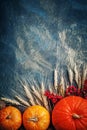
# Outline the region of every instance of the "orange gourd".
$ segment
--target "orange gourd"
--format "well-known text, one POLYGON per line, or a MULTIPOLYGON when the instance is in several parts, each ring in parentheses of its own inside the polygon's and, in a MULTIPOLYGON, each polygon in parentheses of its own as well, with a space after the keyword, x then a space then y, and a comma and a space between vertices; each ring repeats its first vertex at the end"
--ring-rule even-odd
POLYGON ((17 129, 21 126, 22 122, 22 117, 21 113, 17 108, 12 106, 7 106, 9 107, 6 107, 1 110, 0 111, 0 130, 19 130, 17 129))
POLYGON ((82 98, 78 96, 70 96, 66 97, 62 99, 55 105, 53 110, 52 113, 52 122, 56 130, 87 130, 87 100, 82 98))
POLYGON ((43 107, 38 105, 34 105, 36 106, 31 106, 26 109, 23 114, 23 124, 26 130, 47 130, 48 127, 50 123, 50 115, 48 111, 43 107))

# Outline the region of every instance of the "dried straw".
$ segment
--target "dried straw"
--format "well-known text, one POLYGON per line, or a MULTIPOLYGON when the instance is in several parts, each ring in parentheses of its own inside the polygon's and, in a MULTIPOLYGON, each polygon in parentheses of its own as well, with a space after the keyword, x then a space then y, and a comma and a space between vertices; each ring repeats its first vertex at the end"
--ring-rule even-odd
POLYGON ((69 79, 71 85, 72 85, 74 76, 73 71, 70 69, 68 69, 69 79))
POLYGON ((47 98, 44 94, 45 90, 45 87, 42 81, 41 86, 41 95, 43 103, 46 109, 49 110, 49 107, 47 98))
POLYGON ((79 71, 77 69, 76 63, 74 68, 75 76, 75 80, 78 86, 79 75, 79 71))
POLYGON ((30 106, 31 105, 20 97, 16 95, 15 98, 20 102, 26 106, 30 106))
POLYGON ((1 100, 6 101, 8 103, 10 103, 16 105, 22 105, 20 103, 15 100, 7 98, 1 97, 1 100))

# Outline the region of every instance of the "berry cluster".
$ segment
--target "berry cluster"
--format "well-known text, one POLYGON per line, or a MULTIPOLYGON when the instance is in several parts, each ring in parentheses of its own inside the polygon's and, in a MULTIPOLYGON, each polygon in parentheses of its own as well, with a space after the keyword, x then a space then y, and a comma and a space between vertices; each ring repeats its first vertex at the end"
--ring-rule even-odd
POLYGON ((84 84, 82 88, 78 88, 74 86, 70 86, 65 90, 65 94, 64 97, 57 94, 51 93, 49 91, 45 91, 45 94, 43 95, 47 96, 48 99, 54 104, 63 98, 67 96, 74 95, 75 96, 79 96, 84 98, 87 99, 87 79, 86 81, 85 79, 84 84))
POLYGON ((65 96, 68 96, 72 95, 79 96, 81 92, 79 88, 77 88, 74 86, 69 86, 65 91, 65 96))
POLYGON ((53 93, 50 93, 48 90, 44 92, 46 93, 43 95, 47 96, 48 99, 54 104, 58 101, 63 98, 63 97, 53 93))
POLYGON ((75 96, 79 96, 84 98, 87 99, 87 87, 83 86, 84 87, 80 89, 75 87, 76 86, 70 86, 66 89, 65 94, 65 96, 74 95, 75 96))

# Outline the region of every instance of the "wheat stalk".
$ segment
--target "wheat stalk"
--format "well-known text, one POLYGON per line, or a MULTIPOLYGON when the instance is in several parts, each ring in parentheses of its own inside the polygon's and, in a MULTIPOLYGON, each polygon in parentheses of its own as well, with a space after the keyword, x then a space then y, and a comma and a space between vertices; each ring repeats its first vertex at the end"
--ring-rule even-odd
POLYGON ((31 89, 31 88, 24 84, 22 83, 24 82, 20 81, 22 86, 23 86, 27 99, 28 97, 29 104, 35 105, 35 101, 33 97, 33 96, 30 91, 31 89))
POLYGON ((34 93, 36 97, 38 97, 39 100, 42 100, 39 90, 38 90, 34 88, 36 87, 32 86, 33 93, 34 93))
POLYGON ((16 95, 15 98, 20 102, 26 106, 30 106, 30 104, 26 101, 24 100, 20 97, 16 95))
POLYGON ((48 89, 52 94, 53 90, 51 85, 50 84, 48 87, 48 89))
POLYGON ((73 71, 70 69, 68 69, 69 79, 71 86, 73 82, 73 76, 74 78, 73 71))
POLYGON ((1 101, 2 100, 15 105, 22 105, 20 103, 15 100, 14 100, 7 98, 1 97, 1 101))
POLYGON ((31 92, 35 98, 36 103, 41 104, 39 105, 43 104, 43 103, 42 99, 41 94, 38 90, 33 87, 35 86, 32 86, 33 90, 33 92, 31 89, 31 92), (35 90, 35 91, 34 92, 34 90, 35 90))
POLYGON ((79 72, 78 83, 78 87, 79 89, 83 86, 80 85, 82 85, 81 78, 81 74, 79 72))
POLYGON ((57 70, 55 68, 54 73, 54 89, 57 90, 58 83, 57 76, 57 70))
MULTIPOLYGON (((45 87, 42 81, 41 86, 37 85, 37 84, 34 80, 34 85, 30 86, 29 87, 26 83, 25 85, 22 81, 20 81, 21 85, 22 85, 24 90, 23 93, 24 94, 25 94, 28 100, 28 103, 26 100, 22 99, 16 91, 12 90, 15 94, 13 95, 17 95, 15 97, 16 100, 12 100, 8 98, 2 98, 4 97, 0 98, 4 101, 11 103, 12 104, 19 105, 23 106, 21 105, 27 106, 39 104, 37 105, 43 105, 48 111, 52 110, 52 105, 48 100, 46 96, 44 95, 45 89, 45 87), (36 84, 37 86, 37 87, 35 86, 36 84)), ((81 85, 83 85, 84 81, 86 78, 87 74, 87 70, 86 66, 83 68, 82 75, 81 74, 77 69, 77 68, 76 64, 73 71, 72 69, 68 69, 69 80, 71 85, 72 85, 74 76, 74 74, 75 72, 75 80, 78 85, 78 88, 81 88, 81 85), (74 73, 73 72, 74 70, 74 73)), ((56 69, 54 71, 54 83, 53 87, 49 85, 48 88, 50 92, 52 92, 56 90, 56 93, 57 91, 59 95, 64 96, 65 92, 65 88, 67 88, 68 87, 65 81, 63 74, 61 74, 60 84, 58 87, 58 83, 57 79, 58 77, 57 75, 58 73, 56 69)))
POLYGON ((41 84, 41 95, 43 103, 47 110, 49 110, 49 105, 48 104, 47 97, 44 95, 45 89, 43 82, 41 84))
POLYGON ((64 93, 65 89, 65 83, 64 78, 65 77, 61 76, 61 79, 59 87, 59 94, 63 96, 64 96, 64 95, 65 91, 64 93))
POLYGON ((74 69, 75 75, 75 80, 78 86, 79 75, 76 64, 75 65, 74 69))
POLYGON ((35 98, 36 104, 39 105, 43 105, 43 102, 41 101, 37 98, 35 98))
POLYGON ((35 105, 35 101, 33 97, 33 96, 29 90, 30 88, 27 87, 27 85, 25 85, 23 86, 27 97, 30 103, 30 104, 35 105))
POLYGON ((82 87, 84 84, 85 79, 86 80, 87 73, 87 69, 85 65, 83 68, 82 75, 82 87))

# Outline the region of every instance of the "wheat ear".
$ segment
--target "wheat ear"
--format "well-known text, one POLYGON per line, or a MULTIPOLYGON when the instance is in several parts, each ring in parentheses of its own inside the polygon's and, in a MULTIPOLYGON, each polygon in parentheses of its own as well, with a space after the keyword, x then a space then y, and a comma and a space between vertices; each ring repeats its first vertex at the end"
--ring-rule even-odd
POLYGON ((79 73, 78 82, 78 87, 79 89, 83 86, 81 86, 82 84, 81 77, 81 73, 79 73))
POLYGON ((8 98, 1 97, 1 100, 6 101, 8 103, 10 103, 16 105, 22 105, 20 103, 15 100, 12 100, 8 98))
POLYGON ((53 90, 51 85, 50 84, 48 87, 48 89, 52 94, 53 90))
POLYGON ((65 90, 65 84, 64 77, 62 75, 61 78, 59 89, 59 94, 63 96, 64 96, 65 90))
POLYGON ((84 68, 83 66, 82 77, 82 88, 84 84, 84 82, 86 79, 87 74, 87 70, 86 65, 84 68))
POLYGON ((47 98, 44 94, 45 90, 45 87, 42 81, 41 86, 41 95, 43 103, 47 110, 49 110, 49 106, 48 103, 47 98))
POLYGON ((57 70, 55 68, 54 73, 54 89, 57 90, 58 82, 57 77, 58 73, 57 75, 57 70))
MULTIPOLYGON (((40 93, 38 89, 37 91, 35 88, 32 90, 31 91, 31 92, 33 95, 36 102, 37 103, 41 105, 43 104, 42 98, 40 93), (33 90, 35 89, 35 91, 33 90)), ((33 88, 34 86, 31 87, 33 88)))
POLYGON ((38 97, 39 100, 42 100, 39 90, 38 90, 34 88, 36 87, 32 86, 33 93, 37 96, 35 97, 38 97))
POLYGON ((23 88, 25 92, 27 99, 28 97, 29 104, 34 105, 35 105, 35 101, 33 97, 33 96, 30 91, 32 89, 30 88, 26 85, 22 83, 24 82, 20 81, 22 86, 23 86, 23 88))
POLYGON ((26 106, 30 106, 31 105, 20 97, 16 95, 15 98, 24 105, 26 106))
POLYGON ((74 78, 73 71, 70 69, 68 69, 69 79, 71 86, 73 82, 73 76, 74 78))
POLYGON ((75 75, 75 80, 78 86, 78 84, 79 76, 76 64, 75 65, 74 69, 75 75))

